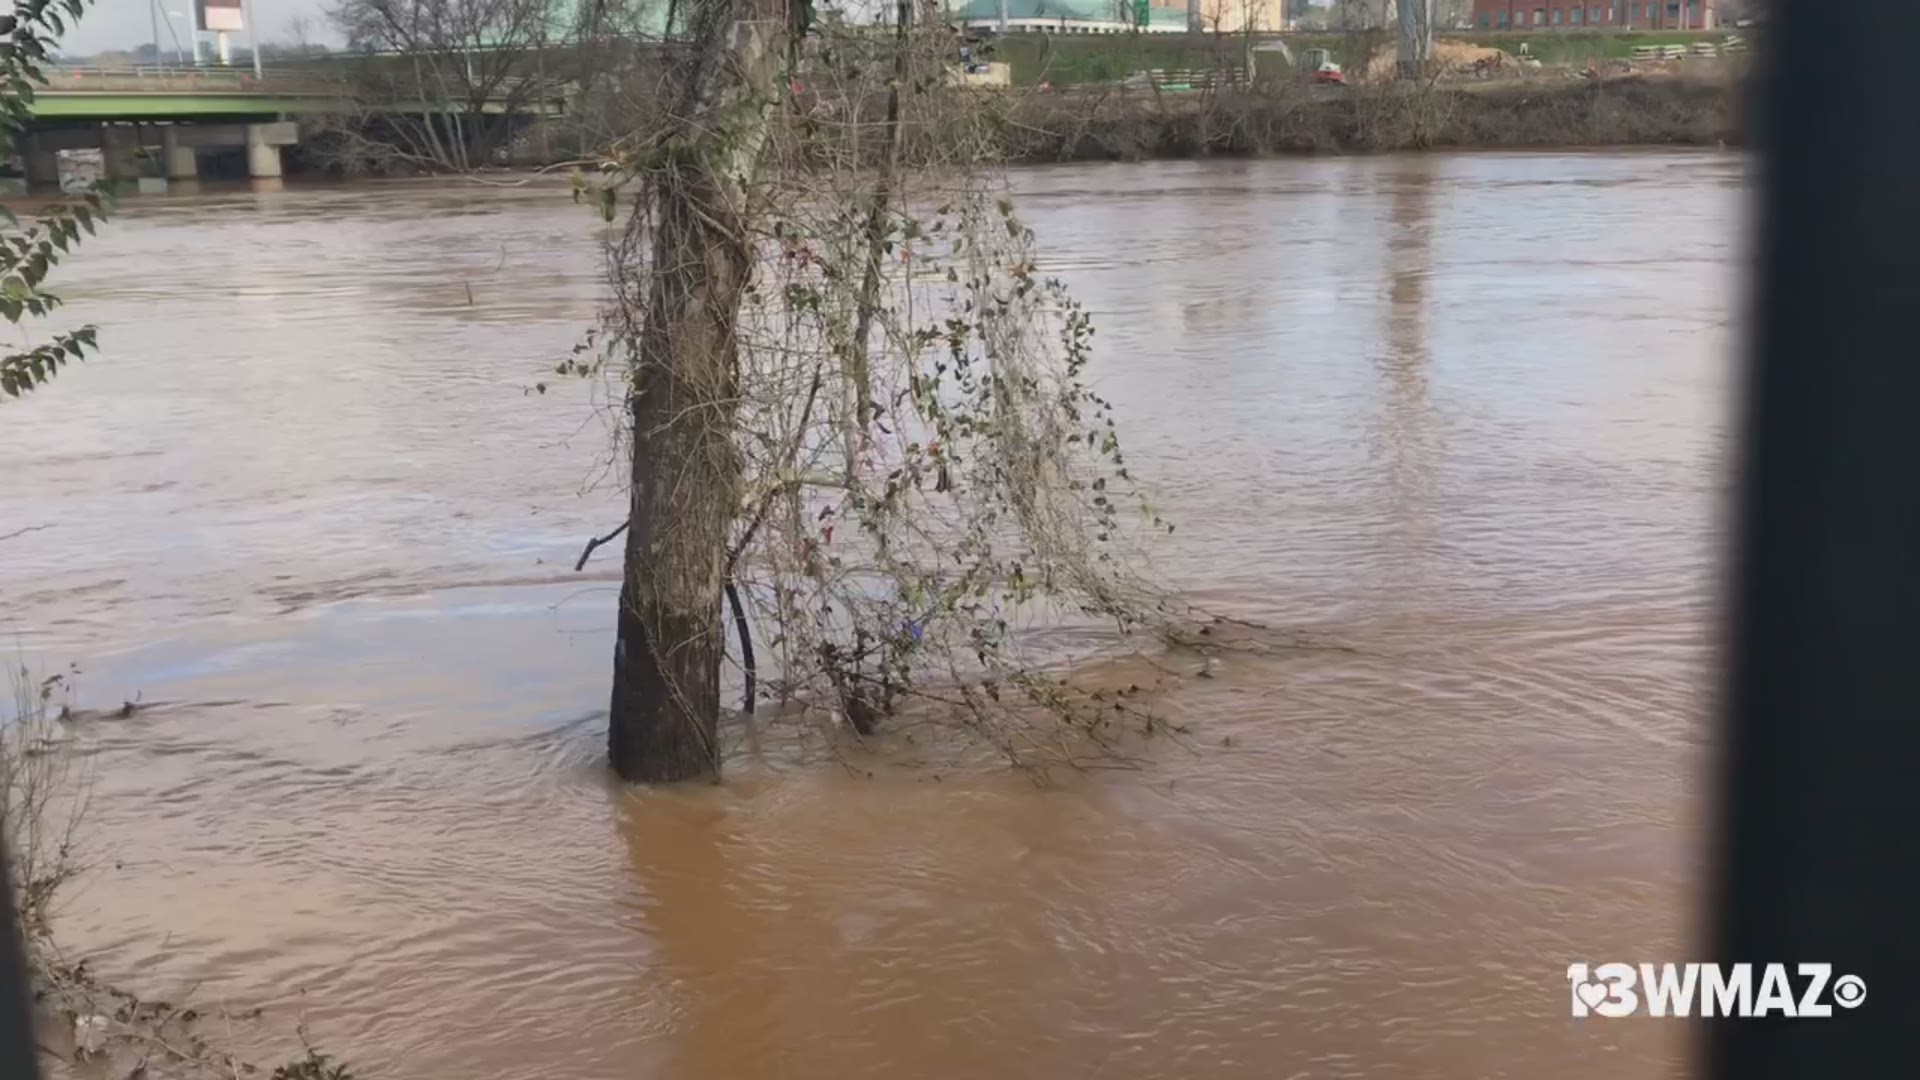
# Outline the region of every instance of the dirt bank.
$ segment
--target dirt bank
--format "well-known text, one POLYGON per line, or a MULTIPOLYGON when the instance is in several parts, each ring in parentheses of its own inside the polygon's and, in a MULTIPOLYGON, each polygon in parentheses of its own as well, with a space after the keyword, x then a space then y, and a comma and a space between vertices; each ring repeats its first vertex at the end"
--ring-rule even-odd
POLYGON ((1014 161, 1136 160, 1159 157, 1283 153, 1365 153, 1415 149, 1739 144, 1740 138, 1735 79, 1638 76, 1603 80, 1565 78, 1425 87, 1276 88, 1160 95, 1144 92, 1021 94, 1004 102, 998 125, 1005 152, 1014 161))
MULTIPOLYGON (((1178 92, 1114 85, 1041 91, 1030 89, 968 91, 927 97, 906 127, 906 160, 935 168, 958 153, 998 155, 1013 163, 1179 158, 1224 155, 1375 153, 1406 150, 1740 145, 1741 67, 1702 64, 1691 71, 1584 77, 1565 72, 1536 76, 1312 87, 1291 81, 1178 92)), ((856 100, 850 117, 844 101, 812 99, 777 117, 803 156, 818 156, 822 168, 842 167, 848 149, 877 156, 885 151, 883 97, 869 95, 856 100)), ((580 131, 564 119, 511 147, 510 165, 525 168, 593 157, 602 152, 604 124, 580 131)), ((352 157, 351 146, 317 137, 304 146, 298 160, 309 167, 350 174, 408 174, 430 170, 413 160, 352 157)), ((617 127, 642 140, 665 113, 665 105, 623 116, 617 127)), ((1467 67, 1485 54, 1460 55, 1467 67)))
MULTIPOLYGON (((1522 68, 1520 61, 1512 54, 1501 49, 1486 47, 1464 42, 1441 39, 1434 42, 1432 56, 1443 77, 1476 74, 1483 72, 1504 73, 1519 72, 1522 68)), ((1398 48, 1394 43, 1376 49, 1359 74, 1368 82, 1388 82, 1396 77, 1398 65, 1398 48)))

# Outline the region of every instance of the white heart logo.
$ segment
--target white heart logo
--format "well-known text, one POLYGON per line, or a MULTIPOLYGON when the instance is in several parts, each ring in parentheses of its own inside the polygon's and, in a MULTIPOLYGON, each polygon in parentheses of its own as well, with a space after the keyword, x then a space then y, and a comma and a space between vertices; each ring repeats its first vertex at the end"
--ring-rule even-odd
POLYGON ((1610 990, 1607 984, 1601 983, 1587 983, 1577 986, 1576 992, 1581 1001, 1590 1009, 1596 1008, 1610 997, 1610 990))

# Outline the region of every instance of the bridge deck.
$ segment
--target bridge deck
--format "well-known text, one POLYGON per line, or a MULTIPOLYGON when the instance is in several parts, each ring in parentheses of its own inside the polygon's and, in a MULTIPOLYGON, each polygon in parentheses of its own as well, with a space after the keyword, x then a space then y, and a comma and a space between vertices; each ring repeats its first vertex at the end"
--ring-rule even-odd
MULTIPOLYGON (((196 68, 120 68, 48 67, 47 86, 37 92, 31 107, 34 117, 41 120, 192 119, 199 117, 276 117, 350 112, 359 109, 417 113, 447 111, 446 105, 419 101, 384 101, 370 105, 353 101, 338 74, 272 70, 259 79, 247 70, 196 68)), ((505 100, 488 101, 482 112, 497 114, 506 111, 505 100)), ((558 106, 550 100, 528 111, 558 112, 558 106)))

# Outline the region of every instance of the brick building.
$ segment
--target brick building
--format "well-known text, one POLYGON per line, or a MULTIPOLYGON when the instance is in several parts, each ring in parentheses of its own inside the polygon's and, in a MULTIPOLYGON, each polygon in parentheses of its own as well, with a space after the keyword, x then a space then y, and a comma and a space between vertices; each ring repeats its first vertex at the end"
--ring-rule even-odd
POLYGON ((1473 27, 1486 30, 1580 30, 1595 29, 1628 30, 1710 30, 1716 27, 1716 0, 1474 0, 1473 27))

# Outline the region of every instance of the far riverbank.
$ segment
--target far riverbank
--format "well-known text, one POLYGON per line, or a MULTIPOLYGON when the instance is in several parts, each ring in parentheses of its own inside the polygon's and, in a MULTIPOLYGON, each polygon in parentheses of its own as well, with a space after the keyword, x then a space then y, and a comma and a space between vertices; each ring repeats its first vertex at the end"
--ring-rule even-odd
POLYGON ((1740 145, 1740 84, 1730 77, 1637 76, 1605 80, 1561 76, 1490 84, 1356 86, 1342 88, 1224 89, 1219 91, 1157 95, 1149 91, 1020 94, 1009 98, 996 126, 1007 160, 1023 163, 1292 154, 1371 153, 1428 150, 1740 145))
MULTIPOLYGON (((1518 78, 1312 86, 1290 80, 1176 91, 1115 84, 1047 90, 990 90, 939 96, 903 125, 902 157, 911 165, 937 167, 954 156, 997 158, 1010 164, 1380 153, 1437 150, 1591 149, 1742 146, 1743 67, 1713 65, 1696 71, 1602 75, 1558 71, 1518 78)), ((622 103, 617 113, 589 112, 517 135, 487 157, 512 169, 575 167, 604 155, 609 131, 622 131, 629 145, 644 145, 667 110, 622 103)), ((886 150, 883 98, 866 97, 848 114, 845 101, 812 100, 774 123, 858 131, 854 139, 800 140, 823 168, 845 168, 848 150, 874 161, 886 150)), ((290 171, 353 176, 416 175, 437 171, 420 155, 367 153, 367 138, 338 129, 308 140, 290 154, 290 171)))

